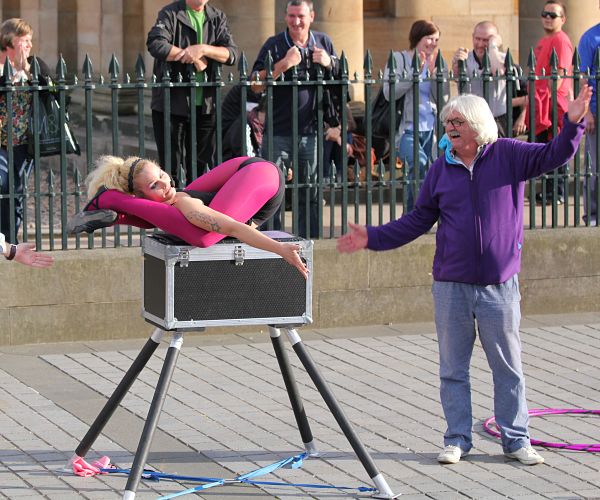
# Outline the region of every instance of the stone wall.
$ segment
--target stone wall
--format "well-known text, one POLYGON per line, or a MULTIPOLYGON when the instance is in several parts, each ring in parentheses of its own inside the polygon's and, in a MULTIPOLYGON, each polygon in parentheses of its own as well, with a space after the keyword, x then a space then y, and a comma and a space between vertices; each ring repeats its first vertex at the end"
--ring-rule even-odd
MULTIPOLYGON (((54 251, 56 265, 48 270, 37 270, 0 260, 0 280, 3 290, 0 305, 0 345, 14 345, 31 343, 147 337, 153 328, 141 318, 141 250, 136 248, 54 251)), ((434 250, 434 235, 425 235, 406 247, 386 252, 363 252, 342 256, 336 253, 334 240, 317 241, 315 245, 314 289, 313 298, 314 327, 336 327, 426 321, 431 321, 433 316, 431 296, 431 266, 434 250)), ((600 292, 600 260, 598 256, 599 228, 579 228, 526 231, 523 267, 520 277, 523 298, 522 305, 524 314, 569 313, 581 311, 597 311, 600 292)), ((245 331, 255 331, 261 327, 246 327, 245 331)), ((216 328, 209 330, 224 332, 232 329, 216 328)))

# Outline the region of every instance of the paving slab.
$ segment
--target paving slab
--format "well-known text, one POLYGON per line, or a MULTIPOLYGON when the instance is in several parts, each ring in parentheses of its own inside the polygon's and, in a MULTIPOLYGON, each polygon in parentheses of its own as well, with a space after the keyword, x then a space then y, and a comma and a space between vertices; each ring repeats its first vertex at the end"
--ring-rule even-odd
MULTIPOLYGON (((539 447, 547 462, 543 466, 527 467, 503 457, 498 441, 483 430, 483 421, 492 414, 491 378, 481 346, 476 346, 471 370, 475 437, 473 452, 456 466, 442 466, 436 462, 445 426, 439 401, 435 328, 429 323, 325 329, 298 329, 303 343, 366 449, 394 492, 407 499, 507 498, 524 499, 600 499, 600 454, 539 447)), ((211 478, 232 478, 304 451, 267 330, 258 328, 256 332, 237 335, 197 334, 186 336, 149 455, 147 467, 164 473, 211 478)), ((61 471, 143 345, 143 339, 4 347, 0 349, 0 498, 103 499, 121 498, 127 477, 114 474, 83 478, 61 471)), ((571 408, 600 409, 600 312, 571 315, 529 316, 522 319, 523 358, 530 408, 571 408)), ((355 488, 374 486, 337 422, 292 349, 286 347, 320 456, 306 460, 298 469, 281 469, 260 478, 266 484, 221 486, 195 494, 194 498, 244 499, 265 498, 368 498, 370 493, 355 488)), ((90 461, 107 454, 120 468, 131 466, 168 345, 167 335, 86 456, 90 461)), ((531 419, 531 437, 547 441, 600 443, 599 415, 543 415, 531 419)), ((194 485, 183 480, 154 482, 143 479, 135 497, 144 499, 176 494, 194 485)))

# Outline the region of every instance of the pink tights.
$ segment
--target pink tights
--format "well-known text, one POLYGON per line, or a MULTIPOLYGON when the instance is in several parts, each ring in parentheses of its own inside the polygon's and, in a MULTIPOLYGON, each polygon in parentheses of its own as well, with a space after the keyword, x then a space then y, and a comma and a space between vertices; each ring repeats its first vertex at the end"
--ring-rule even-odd
MULTIPOLYGON (((280 173, 277 167, 268 161, 257 161, 249 164, 240 169, 240 165, 249 157, 237 157, 222 163, 189 184, 186 188, 191 190, 217 193, 208 205, 213 209, 227 215, 240 222, 248 221, 272 198, 277 194, 280 187, 280 173)), ((96 208, 111 209, 119 213, 117 223, 146 228, 158 227, 167 233, 172 234, 197 247, 207 247, 216 243, 227 235, 206 231, 190 223, 175 206, 134 197, 116 190, 108 190, 99 194, 95 201, 96 208)))

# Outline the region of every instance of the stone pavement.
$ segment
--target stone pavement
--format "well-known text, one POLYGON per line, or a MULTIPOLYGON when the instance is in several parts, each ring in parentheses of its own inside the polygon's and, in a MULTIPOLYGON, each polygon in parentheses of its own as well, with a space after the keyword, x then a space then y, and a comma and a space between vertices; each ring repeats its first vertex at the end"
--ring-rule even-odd
MULTIPOLYGON (((406 499, 502 498, 571 500, 600 498, 600 454, 539 448, 547 464, 529 467, 504 458, 498 442, 483 431, 483 421, 492 414, 491 379, 481 347, 476 347, 471 371, 474 409, 475 446, 468 458, 453 466, 440 466, 436 461, 445 427, 438 396, 437 345, 432 323, 333 329, 298 329, 305 345, 392 490, 406 499)), ((187 334, 149 457, 149 467, 168 473, 228 479, 304 451, 266 328, 251 334, 187 334)), ((145 341, 67 343, 0 348, 0 498, 93 499, 119 499, 127 481, 124 475, 107 475, 83 478, 60 472, 145 341)), ((569 408, 600 409, 600 312, 574 315, 528 316, 522 321, 523 354, 530 408, 569 408)), ((288 351, 321 458, 306 460, 300 469, 281 469, 258 480, 355 487, 372 485, 367 474, 292 350, 288 351)), ((167 335, 86 458, 91 461, 105 454, 123 468, 131 464, 169 339, 167 335)), ((272 485, 227 485, 182 498, 251 499, 258 498, 367 498, 369 494, 351 490, 272 485)), ((531 418, 531 437, 547 441, 596 444, 600 442, 599 415, 553 415, 531 418)), ((155 498, 185 490, 193 483, 142 480, 136 498, 155 498)))

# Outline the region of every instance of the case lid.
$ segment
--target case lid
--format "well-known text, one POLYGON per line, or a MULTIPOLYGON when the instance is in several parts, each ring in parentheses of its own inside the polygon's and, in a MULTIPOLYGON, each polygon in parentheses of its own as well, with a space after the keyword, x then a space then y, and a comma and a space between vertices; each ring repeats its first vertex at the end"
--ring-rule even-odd
MULTIPOLYGON (((253 247, 234 238, 226 238, 218 243, 205 248, 201 248, 190 245, 179 238, 169 234, 161 233, 144 236, 142 243, 142 250, 144 255, 151 255, 171 263, 176 262, 186 265, 191 261, 231 260, 240 266, 245 259, 281 259, 279 255, 253 247)), ((312 241, 297 237, 283 232, 271 231, 266 231, 265 234, 280 242, 299 244, 301 257, 312 262, 312 241)))
MULTIPOLYGON (((177 236, 162 232, 157 232, 145 237, 151 238, 165 245, 184 246, 192 246, 177 236)), ((306 241, 305 239, 282 231, 260 231, 274 240, 288 242, 297 242, 306 241)), ((241 243, 238 239, 231 237, 226 237, 222 240, 215 245, 241 243)))

